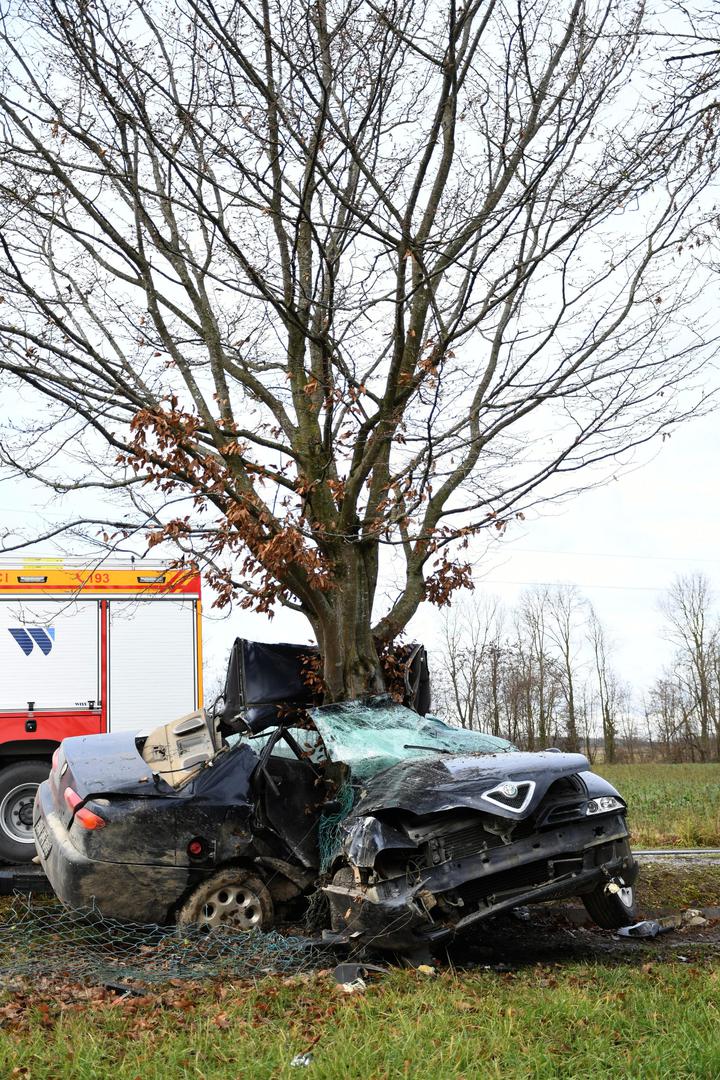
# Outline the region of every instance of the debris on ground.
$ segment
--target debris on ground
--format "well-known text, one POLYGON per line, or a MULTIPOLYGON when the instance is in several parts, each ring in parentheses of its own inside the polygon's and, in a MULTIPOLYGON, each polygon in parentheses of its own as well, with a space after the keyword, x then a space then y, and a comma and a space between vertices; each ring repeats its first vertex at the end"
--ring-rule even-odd
POLYGON ((309 1067, 313 1061, 313 1055, 311 1052, 307 1052, 296 1055, 290 1062, 290 1067, 309 1067))
POLYGON ((367 977, 369 973, 375 973, 384 975, 388 973, 388 968, 377 965, 368 963, 341 963, 336 966, 333 972, 333 977, 336 983, 341 984, 352 983, 359 979, 363 979, 367 977))
POLYGON ((341 983, 337 984, 339 989, 346 994, 363 993, 367 988, 367 984, 361 976, 351 982, 341 983))
POLYGON ((512 917, 521 922, 529 922, 531 919, 531 913, 529 907, 518 907, 511 909, 510 913, 512 917))
POLYGON ((701 927, 709 925, 709 920, 705 917, 702 911, 697 909, 687 909, 682 916, 682 927, 701 927))
MULTIPOLYGON (((311 936, 303 937, 295 933, 204 933, 185 926, 180 934, 176 928, 126 925, 101 918, 98 912, 69 912, 55 901, 31 901, 17 896, 2 909, 0 921, 0 985, 7 992, 24 992, 26 981, 55 980, 97 989, 118 1001, 140 1000, 150 987, 216 977, 238 979, 277 975, 293 980, 321 977, 334 980, 341 995, 360 995, 374 980, 389 973, 390 967, 355 958, 344 960, 311 936)), ((649 957, 677 961, 681 953, 720 952, 720 909, 688 907, 684 913, 644 920, 659 927, 656 939, 609 933, 592 926, 579 926, 571 921, 567 910, 535 907, 527 924, 510 915, 494 920, 486 932, 457 940, 436 959, 420 954, 412 965, 422 979, 443 968, 443 957, 456 969, 478 969, 506 973, 537 963, 563 963, 595 959, 645 962, 649 957)), ((394 959, 402 967, 410 966, 405 956, 394 959)))
POLYGON ((617 930, 617 937, 644 938, 653 938, 664 932, 668 932, 677 927, 671 926, 661 926, 659 920, 644 920, 617 930))

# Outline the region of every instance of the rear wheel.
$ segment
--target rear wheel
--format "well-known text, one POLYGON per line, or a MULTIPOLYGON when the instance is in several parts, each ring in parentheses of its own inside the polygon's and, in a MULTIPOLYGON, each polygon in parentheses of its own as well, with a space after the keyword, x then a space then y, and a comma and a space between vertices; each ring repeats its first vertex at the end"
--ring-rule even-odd
POLYGON ((179 910, 177 917, 178 925, 195 925, 208 930, 220 927, 245 931, 270 929, 274 915, 272 898, 262 880, 249 871, 237 867, 218 872, 195 889, 179 910))
POLYGON ((625 885, 619 882, 620 887, 618 891, 607 891, 609 885, 605 884, 600 885, 593 891, 582 896, 583 903, 588 913, 597 925, 605 929, 617 929, 637 922, 638 916, 635 897, 635 891, 632 885, 625 885))
POLYGON ((33 805, 38 786, 49 776, 49 764, 36 760, 17 761, 0 770, 0 860, 11 863, 31 862, 36 852, 33 835, 33 805))

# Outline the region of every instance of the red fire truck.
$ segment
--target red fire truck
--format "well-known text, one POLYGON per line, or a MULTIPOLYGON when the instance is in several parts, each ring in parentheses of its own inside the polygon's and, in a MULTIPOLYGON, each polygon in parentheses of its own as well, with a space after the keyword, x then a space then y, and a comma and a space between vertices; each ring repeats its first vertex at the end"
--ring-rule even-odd
POLYGON ((65 561, 39 560, 15 566, 3 564, 0 574, 0 860, 13 863, 30 861, 35 854, 32 836, 32 809, 36 786, 48 775, 52 755, 64 737, 157 726, 202 706, 201 655, 201 578, 195 569, 179 569, 155 562, 76 564, 65 561))

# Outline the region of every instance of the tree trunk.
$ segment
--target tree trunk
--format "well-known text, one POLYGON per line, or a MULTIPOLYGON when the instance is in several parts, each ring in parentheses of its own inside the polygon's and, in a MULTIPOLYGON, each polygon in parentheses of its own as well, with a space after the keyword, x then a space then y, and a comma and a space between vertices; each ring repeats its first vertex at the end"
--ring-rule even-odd
POLYGON ((569 656, 566 659, 567 696, 567 749, 571 752, 579 752, 580 747, 578 735, 573 676, 571 664, 569 656))
POLYGON ((337 586, 323 594, 312 621, 323 661, 323 674, 327 702, 351 700, 385 691, 385 682, 378 655, 378 647, 373 635, 371 618, 375 583, 374 574, 369 570, 362 548, 356 547, 345 554, 342 567, 337 572, 337 586))
POLYGON ((605 760, 609 763, 614 763, 616 759, 615 732, 615 727, 607 700, 603 697, 601 700, 601 704, 603 723, 603 737, 605 756, 605 760))

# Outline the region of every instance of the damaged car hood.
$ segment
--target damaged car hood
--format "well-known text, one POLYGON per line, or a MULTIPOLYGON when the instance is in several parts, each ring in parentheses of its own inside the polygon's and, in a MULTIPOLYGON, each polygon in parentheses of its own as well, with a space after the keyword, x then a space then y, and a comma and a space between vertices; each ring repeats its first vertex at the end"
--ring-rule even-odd
POLYGON ((580 773, 588 769, 588 761, 582 754, 545 752, 526 753, 517 751, 512 753, 481 753, 426 757, 422 759, 403 761, 369 779, 359 801, 353 811, 353 817, 371 815, 384 810, 403 810, 422 815, 464 808, 484 811, 513 820, 520 820, 532 814, 552 783, 560 778, 580 773), (509 784, 508 790, 517 789, 517 793, 512 799, 494 790, 503 784, 509 784))

